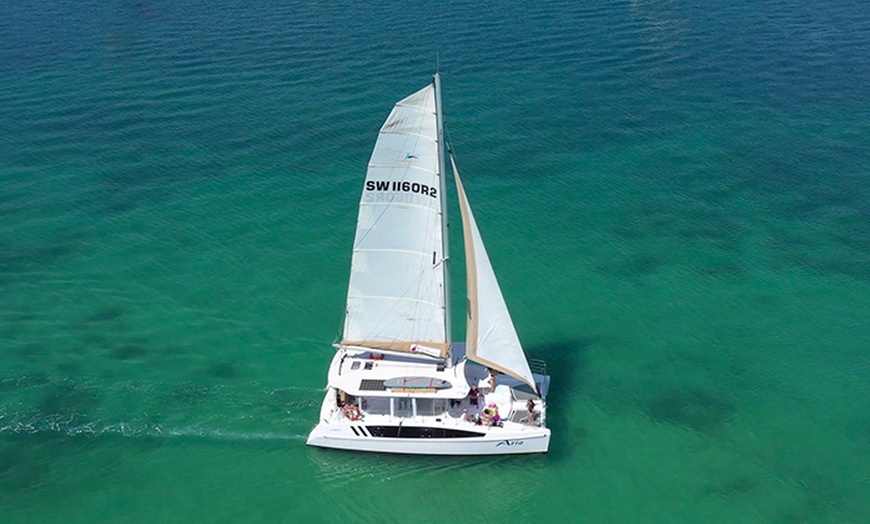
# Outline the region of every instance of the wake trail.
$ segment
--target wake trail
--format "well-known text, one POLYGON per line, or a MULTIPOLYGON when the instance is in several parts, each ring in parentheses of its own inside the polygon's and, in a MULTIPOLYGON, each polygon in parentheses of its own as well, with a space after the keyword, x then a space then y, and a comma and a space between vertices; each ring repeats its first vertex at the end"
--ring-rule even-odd
POLYGON ((192 382, 123 382, 107 383, 103 380, 83 377, 57 380, 31 380, 25 377, 0 381, 6 394, 0 405, 0 437, 38 435, 102 437, 114 435, 134 439, 195 439, 207 441, 304 441, 308 435, 300 432, 312 420, 321 401, 322 389, 296 387, 271 387, 256 383, 221 385, 192 382))
POLYGON ((82 436, 96 438, 104 436, 118 436, 134 439, 138 438, 157 439, 183 439, 250 442, 255 441, 304 441, 308 435, 296 433, 285 433, 274 431, 251 431, 191 426, 166 427, 162 425, 148 425, 132 422, 103 423, 99 422, 76 423, 73 419, 53 417, 30 421, 6 420, 0 415, 0 437, 12 435, 22 436, 51 434, 72 437, 82 436))

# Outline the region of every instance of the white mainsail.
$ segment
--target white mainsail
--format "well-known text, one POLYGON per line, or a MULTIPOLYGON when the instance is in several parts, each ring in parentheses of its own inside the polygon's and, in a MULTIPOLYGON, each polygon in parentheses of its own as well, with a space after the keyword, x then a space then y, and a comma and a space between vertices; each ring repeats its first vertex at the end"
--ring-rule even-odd
POLYGON ((446 356, 449 348, 445 324, 444 258, 442 240, 442 195, 435 88, 430 85, 397 103, 381 129, 370 161, 360 204, 352 261, 342 344, 446 356))
POLYGON ((466 195, 454 160, 451 155, 451 162, 456 183, 462 220, 467 272, 468 315, 466 349, 468 358, 509 375, 531 386, 533 391, 537 391, 537 387, 496 278, 466 195))

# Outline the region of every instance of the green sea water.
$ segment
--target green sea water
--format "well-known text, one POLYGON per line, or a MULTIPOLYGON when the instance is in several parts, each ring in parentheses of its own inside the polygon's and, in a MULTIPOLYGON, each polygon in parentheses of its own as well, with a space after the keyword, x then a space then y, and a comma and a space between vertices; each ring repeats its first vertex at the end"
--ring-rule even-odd
MULTIPOLYGON (((0 5, 0 523, 85 522, 685 522, 870 523, 870 96, 870 8, 863 2, 840 0, 817 5, 786 1, 399 2, 351 3, 131 0, 35 2, 0 5), (338 452, 305 447, 305 438, 317 419, 332 348, 342 320, 356 213, 366 165, 376 134, 393 103, 428 83, 436 67, 443 73, 445 121, 479 225, 528 355, 546 360, 553 378, 547 419, 554 435, 548 455, 494 458, 405 457, 338 452)), ((452 235, 457 333, 463 329, 461 237, 452 235)))

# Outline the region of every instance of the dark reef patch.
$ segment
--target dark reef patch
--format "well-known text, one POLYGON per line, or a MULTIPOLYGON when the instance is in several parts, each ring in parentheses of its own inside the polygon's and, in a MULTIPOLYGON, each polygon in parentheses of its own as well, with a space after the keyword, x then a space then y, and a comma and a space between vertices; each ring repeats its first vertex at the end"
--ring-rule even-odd
POLYGON ((665 258, 653 253, 634 253, 616 258, 603 264, 596 265, 596 269, 601 272, 622 277, 643 277, 652 274, 667 264, 667 260, 665 258))
POLYGON ((30 449, 25 445, 13 442, 4 442, 0 449, 0 494, 11 495, 21 492, 25 492, 42 483, 44 478, 49 471, 49 464, 40 457, 35 457, 36 451, 30 449))
POLYGON ((62 240, 55 242, 49 242, 28 246, 22 246, 8 240, 0 242, 0 286, 16 281, 25 274, 51 265, 68 256, 73 250, 70 240, 62 240))
POLYGON ((147 354, 148 352, 145 347, 144 343, 137 341, 128 341, 120 344, 112 350, 111 355, 114 358, 122 360, 127 360, 139 358, 147 354))
POLYGON ((89 324, 96 323, 102 323, 116 320, 124 316, 126 312, 122 307, 116 306, 106 306, 95 311, 85 319, 85 323, 89 324))
POLYGON ((710 260, 699 264, 696 269, 700 275, 711 278, 736 278, 744 276, 746 272, 742 266, 733 260, 729 259, 721 259, 717 260, 710 260))
POLYGON ((736 409, 732 403, 704 389, 686 389, 670 389, 658 395, 646 405, 645 411, 650 418, 657 421, 680 425, 698 431, 708 431, 720 426, 730 420, 735 415, 736 409))
POLYGON ((756 481, 748 477, 736 477, 725 482, 711 485, 706 488, 706 494, 727 499, 734 499, 749 494, 756 489, 757 485, 756 481))
POLYGON ((19 349, 18 354, 21 359, 27 361, 36 361, 44 358, 50 354, 47 345, 37 342, 30 342, 19 349))
POLYGON ((50 385, 35 406, 39 418, 54 416, 70 417, 74 415, 89 412, 101 403, 101 394, 94 388, 87 387, 70 382, 55 382, 50 385))
POLYGON ((211 366, 207 369, 207 374, 213 377, 226 379, 231 378, 235 378, 238 374, 237 367, 232 363, 227 362, 223 363, 219 363, 211 366))

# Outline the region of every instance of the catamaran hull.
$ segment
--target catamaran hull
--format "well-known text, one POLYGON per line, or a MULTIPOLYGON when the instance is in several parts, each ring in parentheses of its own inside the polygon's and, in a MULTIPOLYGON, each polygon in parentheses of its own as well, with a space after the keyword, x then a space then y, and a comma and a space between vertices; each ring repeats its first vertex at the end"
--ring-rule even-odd
POLYGON ((549 445, 550 430, 545 428, 530 428, 524 431, 500 432, 501 428, 495 428, 483 436, 459 438, 387 438, 371 436, 364 425, 332 424, 321 423, 309 434, 307 445, 325 448, 382 453, 425 455, 497 455, 547 453, 549 445))

